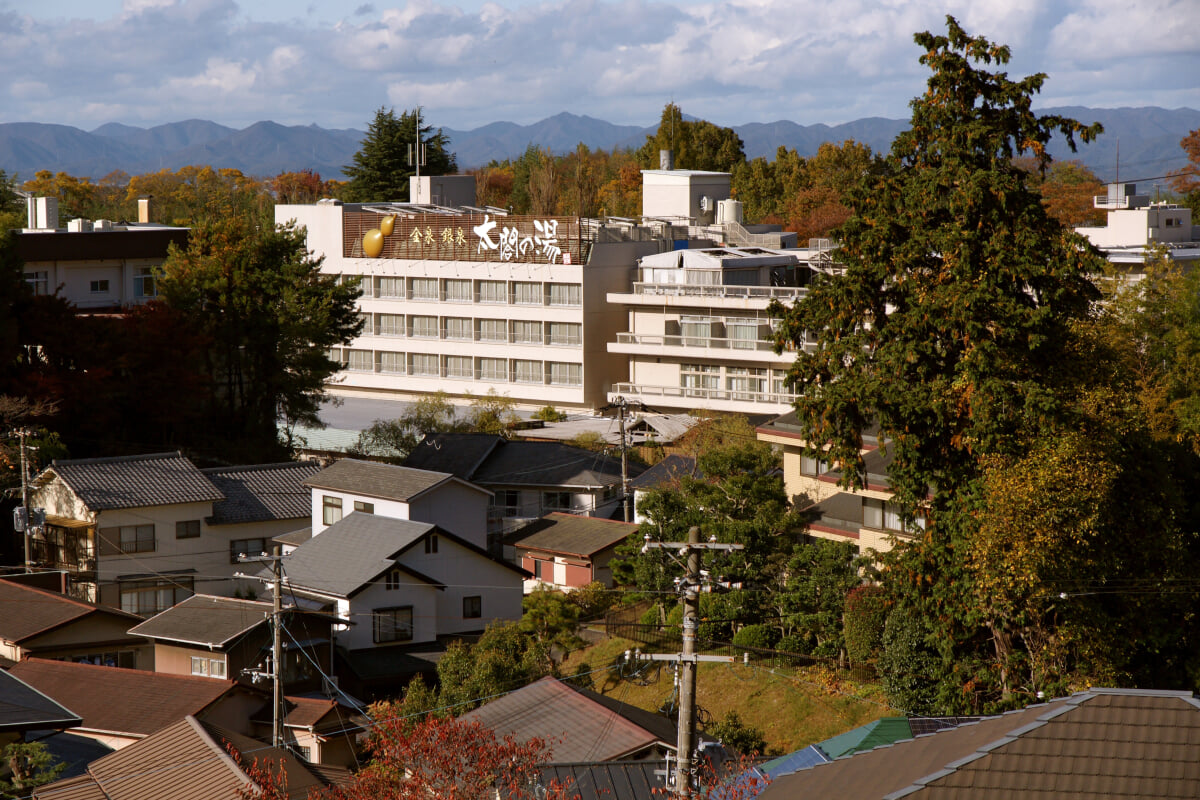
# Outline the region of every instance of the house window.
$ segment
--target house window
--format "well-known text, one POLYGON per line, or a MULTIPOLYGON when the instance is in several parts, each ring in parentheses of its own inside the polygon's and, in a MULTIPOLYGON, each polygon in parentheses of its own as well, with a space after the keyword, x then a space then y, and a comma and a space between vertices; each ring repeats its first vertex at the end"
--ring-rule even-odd
POLYGON ((508 300, 507 285, 505 281, 498 281, 484 280, 479 282, 479 303, 507 304, 508 300))
POLYGON ((829 470, 829 467, 825 461, 805 455, 802 455, 800 459, 800 473, 806 476, 815 477, 823 474, 829 470))
POLYGON ((581 305, 581 285, 577 284, 550 284, 550 305, 555 306, 568 306, 577 307, 581 305))
POLYGON ((215 659, 210 659, 209 666, 209 673, 210 677, 225 679, 226 675, 226 665, 223 660, 215 659))
POLYGON ((471 298, 471 280, 448 279, 444 281, 445 291, 445 298, 448 301, 463 302, 470 302, 471 298))
POLYGON ((386 574, 385 579, 385 590, 390 591, 398 590, 400 586, 400 569, 393 569, 386 574))
POLYGON ((408 606, 395 608, 376 609, 373 613, 373 637, 375 643, 407 642, 413 640, 413 606, 408 606))
POLYGON ((238 563, 240 558, 245 556, 250 557, 259 556, 265 552, 267 547, 265 538, 233 540, 230 543, 230 563, 238 563))
POLYGON ((404 316, 396 314, 379 314, 377 317, 377 334, 383 336, 404 336, 404 316))
POLYGON ((439 356, 435 354, 411 354, 411 361, 409 374, 416 376, 427 376, 440 377, 440 363, 439 356))
POLYGON ((90 292, 93 294, 107 294, 109 291, 109 279, 99 279, 90 281, 90 292))
POLYGON ((481 380, 497 381, 504 382, 508 380, 508 367, 507 360, 502 358, 479 358, 479 376, 481 380))
POLYGON ((193 594, 193 577, 180 577, 166 581, 129 581, 120 583, 120 603, 123 611, 144 616, 155 614, 170 608, 193 594))
POLYGON ((198 538, 201 533, 201 525, 200 520, 188 520, 186 521, 180 521, 176 522, 176 539, 198 538))
POLYGON ((436 534, 430 534, 425 538, 424 547, 426 554, 434 554, 438 553, 438 538, 436 534))
POLYGON ((405 354, 401 352, 385 351, 378 351, 377 356, 380 372, 384 373, 403 374, 405 371, 405 354))
POLYGON ((558 510, 569 511, 572 507, 572 496, 570 492, 543 492, 542 496, 543 500, 543 508, 551 510, 558 510))
POLYGON ((471 619, 481 618, 482 614, 481 601, 481 596, 468 596, 463 598, 463 617, 471 619))
POLYGON ((512 362, 513 372, 513 381, 520 383, 544 383, 543 369, 541 361, 535 361, 514 359, 512 362))
POLYGON ((517 320, 513 322, 513 342, 517 343, 538 344, 542 344, 542 323, 538 321, 517 320))
POLYGON ((372 503, 361 501, 354 501, 353 506, 355 512, 367 513, 368 514, 374 514, 374 504, 372 503))
POLYGON ((582 339, 581 332, 581 324, 577 323, 551 322, 548 324, 549 332, 548 330, 549 344, 556 345, 575 346, 581 344, 582 339))
POLYGON ((574 363, 547 362, 547 368, 549 375, 549 384, 554 385, 580 386, 582 382, 582 365, 574 363))
POLYGON ((455 340, 473 340, 472 320, 469 318, 445 318, 445 335, 446 339, 455 340))
POLYGON ((136 668, 136 652, 127 650, 125 651, 111 651, 74 656, 64 659, 52 659, 69 661, 73 663, 82 663, 113 667, 132 669, 136 668))
POLYGON ((503 516, 510 517, 519 516, 521 511, 521 494, 519 490, 501 490, 496 492, 494 502, 496 506, 502 509, 503 516))
POLYGON ((435 278, 412 278, 411 283, 412 299, 419 300, 438 300, 438 280, 435 278))
POLYGON ((373 371, 373 354, 371 350, 355 349, 346 349, 344 352, 347 363, 347 367, 350 371, 369 372, 373 371))
POLYGON ((322 496, 323 524, 331 526, 342 519, 342 498, 333 496, 322 496))
POLYGON ((23 273, 25 281, 29 286, 33 294, 40 296, 48 294, 48 271, 35 271, 23 273))
POLYGON ((446 356, 445 375, 450 378, 472 379, 473 375, 473 359, 469 356, 446 356))
POLYGON ((126 553, 154 552, 156 548, 154 525, 140 525, 138 526, 123 526, 119 528, 118 542, 121 552, 126 553))
POLYGON ((225 678, 226 674, 226 666, 223 659, 211 658, 196 656, 190 657, 191 674, 194 676, 201 676, 217 678, 225 678))
POLYGON ((490 319, 481 319, 479 322, 479 337, 480 341, 494 342, 508 342, 508 328, 506 320, 490 319))
POLYGON ((410 336, 417 338, 438 338, 438 321, 437 317, 431 316, 410 316, 411 329, 410 336))
POLYGON ((152 298, 157 296, 155 268, 143 267, 136 270, 133 280, 134 288, 134 296, 142 298, 152 298))
POLYGON ((537 282, 514 282, 513 287, 515 304, 523 305, 543 305, 542 284, 537 282))

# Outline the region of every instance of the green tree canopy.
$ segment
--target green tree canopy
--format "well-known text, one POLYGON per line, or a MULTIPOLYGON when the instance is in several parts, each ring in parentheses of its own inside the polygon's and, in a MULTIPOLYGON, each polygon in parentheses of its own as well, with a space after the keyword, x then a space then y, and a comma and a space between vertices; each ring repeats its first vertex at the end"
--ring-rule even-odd
POLYGON ((731 172, 736 166, 745 162, 744 144, 732 128, 719 127, 705 120, 683 120, 681 107, 669 102, 664 109, 659 127, 653 136, 649 136, 637 154, 638 163, 644 168, 658 169, 660 150, 673 150, 675 167, 679 169, 687 169, 731 172))
MULTIPOLYGON (((416 173, 416 165, 410 165, 410 149, 416 145, 418 117, 421 111, 420 107, 396 116, 395 110, 381 107, 368 127, 367 133, 350 164, 342 169, 349 180, 342 190, 342 198, 351 202, 392 201, 408 200, 409 196, 409 178, 416 173)), ((422 124, 420 128, 420 140, 425 148, 425 162, 419 171, 424 175, 441 175, 452 174, 458 169, 455 154, 449 150, 449 139, 439 127, 435 133, 432 126, 422 124)))

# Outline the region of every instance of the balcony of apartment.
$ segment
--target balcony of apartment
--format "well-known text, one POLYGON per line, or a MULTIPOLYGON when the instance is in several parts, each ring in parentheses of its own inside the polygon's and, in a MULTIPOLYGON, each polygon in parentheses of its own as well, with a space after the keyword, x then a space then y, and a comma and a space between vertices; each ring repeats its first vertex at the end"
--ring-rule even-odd
POLYGON ((607 293, 608 303, 664 307, 694 307, 701 305, 708 307, 753 310, 765 310, 773 300, 789 305, 804 297, 808 291, 807 287, 785 287, 750 285, 719 285, 635 282, 629 293, 607 293))
POLYGON ((622 397, 627 400, 638 399, 651 408, 698 409, 753 414, 782 414, 792 409, 796 396, 790 392, 758 390, 751 388, 710 388, 624 383, 613 383, 610 392, 610 398, 622 397))
POLYGON ((787 350, 777 355, 774 350, 774 342, 768 340, 721 337, 691 336, 679 334, 644 334, 624 332, 617 334, 617 340, 608 344, 608 352, 642 356, 665 357, 711 361, 740 361, 789 365, 795 361, 795 354, 787 350))

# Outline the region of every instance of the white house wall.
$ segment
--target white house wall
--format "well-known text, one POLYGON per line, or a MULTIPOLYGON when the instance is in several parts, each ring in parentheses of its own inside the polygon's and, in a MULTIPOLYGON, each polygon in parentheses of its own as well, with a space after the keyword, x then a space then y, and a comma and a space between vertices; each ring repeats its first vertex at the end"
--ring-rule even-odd
POLYGON ((438 589, 425 583, 421 582, 402 572, 399 578, 398 588, 389 590, 383 576, 349 600, 339 603, 340 615, 349 618, 354 624, 336 634, 337 644, 352 650, 379 646, 384 647, 405 644, 435 641, 438 634, 438 589), (399 608, 411 605, 413 612, 413 637, 411 642, 399 642, 392 644, 377 644, 374 640, 374 612, 384 609, 399 608))
POLYGON ((314 536, 329 528, 323 521, 324 497, 334 497, 342 500, 342 519, 354 512, 354 503, 358 501, 373 504, 375 515, 406 520, 411 519, 409 503, 373 497, 368 495, 326 489, 314 488, 312 492, 312 508, 311 527, 314 536))
POLYGON ((411 548, 401 557, 400 563, 444 584, 446 588, 437 595, 438 633, 443 634, 482 630, 493 620, 517 620, 521 618, 523 594, 520 575, 510 568, 478 554, 444 537, 439 537, 437 554, 427 553, 422 545, 411 548), (463 597, 481 596, 481 618, 463 618, 463 597))
POLYGON ((491 495, 456 481, 451 481, 414 500, 409 509, 411 520, 433 524, 468 541, 482 549, 487 547, 487 516, 491 495))

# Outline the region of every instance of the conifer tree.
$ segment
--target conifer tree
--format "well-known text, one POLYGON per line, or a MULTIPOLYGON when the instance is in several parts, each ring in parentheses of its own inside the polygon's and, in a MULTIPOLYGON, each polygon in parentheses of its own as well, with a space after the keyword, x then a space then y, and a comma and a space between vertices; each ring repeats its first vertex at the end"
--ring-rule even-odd
MULTIPOLYGON (((416 130, 420 108, 404 112, 397 116, 394 110, 381 107, 376 113, 358 150, 353 157, 353 163, 342 169, 349 180, 343 192, 343 199, 353 202, 407 201, 409 197, 409 178, 416 173, 415 159, 410 166, 410 150, 416 143, 416 130)), ((439 175, 452 174, 458 169, 455 154, 449 150, 449 139, 440 128, 434 134, 432 126, 420 125, 421 141, 425 148, 425 160, 420 169, 422 175, 439 175)))

